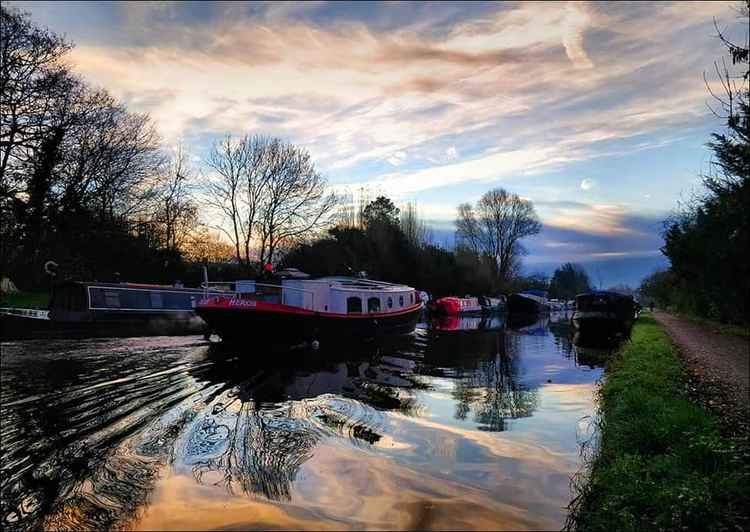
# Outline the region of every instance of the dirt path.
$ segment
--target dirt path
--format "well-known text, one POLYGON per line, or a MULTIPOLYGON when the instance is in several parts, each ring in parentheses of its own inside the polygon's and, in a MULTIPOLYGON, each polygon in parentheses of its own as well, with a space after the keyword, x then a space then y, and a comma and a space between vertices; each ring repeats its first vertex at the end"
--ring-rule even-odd
POLYGON ((736 429, 747 430, 747 417, 750 401, 750 342, 746 339, 738 336, 717 333, 698 323, 673 316, 664 312, 656 311, 653 316, 663 325, 675 344, 680 350, 684 360, 693 377, 695 390, 706 404, 720 415, 730 430, 736 429))

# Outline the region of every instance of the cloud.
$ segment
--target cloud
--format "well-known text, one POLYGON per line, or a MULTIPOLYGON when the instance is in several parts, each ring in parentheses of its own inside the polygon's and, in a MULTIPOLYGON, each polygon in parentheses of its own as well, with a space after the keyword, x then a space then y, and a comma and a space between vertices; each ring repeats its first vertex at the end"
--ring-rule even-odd
POLYGON ((595 181, 591 179, 586 178, 580 181, 580 188, 585 191, 589 190, 595 186, 596 182, 595 181))
POLYGON ((415 194, 434 188, 528 177, 620 151, 662 146, 705 121, 705 89, 699 75, 721 50, 711 47, 711 14, 723 15, 725 4, 653 4, 649 8, 555 3, 492 4, 484 7, 481 16, 456 15, 456 8, 438 7, 455 18, 407 6, 394 9, 416 9, 411 23, 398 22, 377 5, 368 6, 368 18, 317 19, 331 7, 325 4, 296 9, 217 4, 202 8, 176 3, 151 8, 127 4, 128 23, 112 31, 131 31, 129 45, 85 42, 70 56, 87 78, 126 99, 135 111, 149 112, 166 138, 206 138, 227 133, 259 132, 277 135, 308 148, 322 170, 339 184, 373 180, 401 194, 415 194))
POLYGON ((395 152, 386 159, 388 163, 389 163, 393 166, 399 166, 405 162, 406 158, 406 153, 402 151, 395 152))
POLYGON ((564 21, 565 31, 563 42, 567 56, 578 68, 592 68, 593 64, 584 49, 583 42, 584 32, 588 28, 591 18, 584 6, 584 3, 569 1, 566 7, 566 13, 564 21))
POLYGON ((474 182, 492 182, 503 178, 516 177, 539 172, 544 169, 553 167, 567 161, 563 152, 552 147, 540 147, 510 151, 492 151, 475 158, 458 162, 447 163, 439 166, 431 166, 417 170, 386 174, 371 181, 374 185, 379 186, 396 196, 410 194, 430 189, 474 182))

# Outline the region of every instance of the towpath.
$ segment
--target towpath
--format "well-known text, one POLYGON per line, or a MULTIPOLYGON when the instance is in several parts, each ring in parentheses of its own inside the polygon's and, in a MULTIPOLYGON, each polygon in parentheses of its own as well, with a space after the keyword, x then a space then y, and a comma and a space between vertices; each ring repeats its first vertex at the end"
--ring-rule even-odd
POLYGON ((703 403, 717 412, 730 431, 746 431, 750 391, 750 340, 730 334, 721 334, 702 324, 686 319, 676 317, 665 312, 656 311, 653 316, 663 325, 675 344, 679 349, 686 365, 691 374, 691 384, 703 403))

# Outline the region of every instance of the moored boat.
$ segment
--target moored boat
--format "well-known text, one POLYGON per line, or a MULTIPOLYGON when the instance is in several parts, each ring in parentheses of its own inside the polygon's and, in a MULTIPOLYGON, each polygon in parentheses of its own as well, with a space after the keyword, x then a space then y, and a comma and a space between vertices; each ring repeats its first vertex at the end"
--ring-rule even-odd
POLYGON ((500 295, 502 296, 496 297, 482 296, 478 298, 481 306, 484 313, 490 313, 501 312, 506 309, 506 299, 504 295, 500 295))
POLYGON ((203 290, 164 285, 124 283, 108 283, 67 281, 53 286, 48 310, 9 308, 0 309, 0 336, 3 340, 45 338, 171 335, 200 334, 206 331, 205 323, 193 311, 194 304, 205 295, 203 290))
POLYGON ((428 309, 433 313, 437 315, 445 315, 449 316, 456 315, 473 315, 482 314, 483 308, 478 298, 469 296, 465 297, 447 296, 428 303, 428 309))
POLYGON ((596 291, 578 295, 576 299, 576 309, 571 319, 574 326, 582 334, 589 336, 609 336, 620 333, 627 333, 631 328, 636 317, 636 305, 632 296, 608 291, 596 291))
POLYGON ((527 290, 519 293, 509 295, 507 298, 507 312, 517 314, 538 314, 546 309, 547 298, 546 297, 546 292, 537 290, 527 290))
MULTIPOLYGON (((218 294, 209 294, 196 305, 196 311, 223 340, 231 343, 287 346, 315 342, 335 342, 371 339, 412 333, 415 329, 422 305, 418 292, 412 287, 366 279, 345 277, 325 277, 317 279, 282 279, 280 283, 274 284, 249 281, 224 284, 225 292, 218 294)), ((216 282, 205 285, 221 289, 216 282)))

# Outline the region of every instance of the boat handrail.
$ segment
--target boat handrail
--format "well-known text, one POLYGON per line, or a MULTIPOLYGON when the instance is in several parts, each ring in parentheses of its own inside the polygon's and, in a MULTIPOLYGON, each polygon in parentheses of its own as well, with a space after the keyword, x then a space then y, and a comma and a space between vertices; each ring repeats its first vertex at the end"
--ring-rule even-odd
POLYGON ((241 292, 237 290, 236 284, 239 282, 252 282, 254 287, 260 287, 271 288, 280 292, 283 302, 284 298, 284 291, 294 291, 310 296, 310 305, 306 304, 306 298, 303 297, 303 303, 302 308, 311 310, 315 310, 314 303, 314 299, 315 293, 310 290, 294 287, 281 285, 277 284, 261 283, 250 280, 239 280, 235 281, 217 281, 209 282, 205 281, 200 285, 204 289, 205 297, 208 297, 209 293, 218 293, 231 294, 233 299, 237 299, 239 295, 246 293, 255 293, 253 292, 241 292), (210 285, 221 286, 234 285, 234 289, 228 289, 223 291, 210 289, 210 285))

